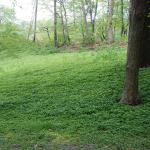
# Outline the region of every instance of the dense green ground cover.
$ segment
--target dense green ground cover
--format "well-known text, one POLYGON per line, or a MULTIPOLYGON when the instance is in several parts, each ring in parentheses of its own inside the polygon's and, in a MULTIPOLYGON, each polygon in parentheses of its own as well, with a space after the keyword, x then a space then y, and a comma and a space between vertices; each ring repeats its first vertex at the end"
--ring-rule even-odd
POLYGON ((20 55, 25 49, 19 51, 19 54, 14 57, 9 57, 5 53, 1 53, 0 68, 0 149, 5 150, 64 150, 112 150, 146 150, 150 149, 150 79, 150 69, 142 69, 140 72, 140 94, 144 101, 142 105, 135 107, 125 106, 118 103, 119 98, 120 100, 123 84, 124 76, 125 50, 115 46, 110 47, 104 47, 96 51, 69 53, 61 53, 45 55, 34 55, 30 53, 30 55, 20 55))

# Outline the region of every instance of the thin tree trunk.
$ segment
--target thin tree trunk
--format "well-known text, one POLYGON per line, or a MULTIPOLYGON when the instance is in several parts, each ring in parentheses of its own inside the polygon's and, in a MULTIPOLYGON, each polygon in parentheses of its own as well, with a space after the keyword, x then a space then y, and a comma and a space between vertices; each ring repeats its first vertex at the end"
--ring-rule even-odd
POLYGON ((81 31, 83 39, 85 38, 84 27, 82 20, 83 16, 83 13, 81 11, 81 19, 80 17, 81 21, 80 19, 81 23, 81 31))
POLYGON ((121 38, 124 34, 125 29, 124 20, 124 0, 121 0, 121 38))
POLYGON ((64 40, 63 45, 66 45, 66 38, 65 29, 64 20, 62 8, 62 5, 60 5, 60 9, 61 17, 62 29, 63 27, 62 31, 63 29, 63 36, 64 40))
POLYGON ((93 21, 93 23, 92 30, 94 34, 95 32, 95 26, 97 13, 98 5, 98 0, 96 0, 95 9, 93 21))
POLYGON ((113 12, 114 4, 114 0, 108 0, 108 36, 107 34, 108 41, 109 45, 110 44, 114 42, 113 29, 113 12))
POLYGON ((85 7, 85 4, 83 0, 82 1, 82 9, 84 22, 84 30, 86 37, 88 34, 88 28, 87 15, 85 7))
POLYGON ((92 1, 90 0, 86 3, 88 3, 89 7, 90 21, 91 20, 92 31, 93 33, 93 8, 92 1))
POLYGON ((38 0, 36 0, 35 7, 35 13, 34 26, 34 31, 33 42, 36 42, 36 34, 37 30, 36 32, 37 28, 37 18, 38 4, 38 0))
POLYGON ((48 36, 48 37, 50 43, 51 38, 50 37, 49 28, 48 27, 44 27, 44 32, 45 30, 48 36))
POLYGON ((125 85, 123 95, 121 101, 121 103, 124 103, 130 105, 137 105, 141 102, 139 98, 138 91, 138 84, 139 66, 139 62, 140 52, 142 44, 141 42, 143 38, 144 20, 144 10, 145 6, 144 4, 146 0, 131 0, 130 18, 129 37, 128 50, 127 57, 126 74, 125 85))
POLYGON ((76 25, 76 14, 75 5, 75 1, 73 0, 73 16, 74 28, 76 25))
POLYGON ((49 29, 48 28, 47 33, 49 41, 51 40, 50 37, 49 29))
POLYGON ((93 6, 92 6, 92 1, 90 0, 90 11, 89 12, 90 12, 91 25, 92 25, 92 32, 95 33, 95 23, 96 23, 97 9, 98 9, 98 0, 96 0, 96 2, 93 2, 94 4, 93 4, 94 5, 94 8, 93 8, 93 6), (93 10, 93 9, 95 9, 93 10), (93 12, 94 11, 94 12, 93 12))
POLYGON ((57 5, 57 0, 54 0, 54 46, 57 47, 58 47, 58 43, 57 30, 57 7, 56 9, 57 5))
POLYGON ((70 45, 70 38, 69 34, 68 25, 67 14, 66 9, 64 5, 64 2, 62 5, 64 10, 65 24, 65 28, 67 39, 67 40, 69 43, 70 45))

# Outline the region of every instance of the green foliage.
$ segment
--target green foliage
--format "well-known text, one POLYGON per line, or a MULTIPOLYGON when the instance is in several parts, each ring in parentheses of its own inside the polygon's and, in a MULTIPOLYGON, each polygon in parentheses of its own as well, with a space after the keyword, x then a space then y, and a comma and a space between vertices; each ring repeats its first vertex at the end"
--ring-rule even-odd
POLYGON ((107 19, 106 21, 107 16, 105 15, 100 19, 102 20, 98 23, 97 24, 96 26, 97 30, 96 35, 96 39, 98 39, 102 42, 106 41, 107 37, 107 19))
MULTIPOLYGON (((69 34, 70 40, 64 40, 62 20, 60 10, 60 4, 58 0, 57 7, 57 24, 58 40, 59 46, 70 45, 78 44, 86 46, 87 45, 92 45, 96 43, 99 43, 106 42, 107 38, 108 21, 107 6, 108 4, 106 0, 100 0, 98 6, 98 10, 95 22, 95 33, 92 33, 92 28, 90 16, 90 11, 92 11, 94 17, 95 7, 95 0, 85 0, 86 16, 88 24, 88 32, 90 33, 85 33, 84 24, 83 12, 81 8, 82 2, 81 0, 77 1, 73 0, 64 0, 64 5, 66 9, 67 22, 68 32, 70 32, 65 35, 69 34), (88 34, 86 35, 83 34, 88 34)), ((33 22, 27 22, 23 21, 19 22, 17 20, 17 25, 14 25, 15 21, 15 13, 14 9, 12 9, 4 7, 0 7, 0 34, 11 35, 11 34, 25 36, 23 37, 27 38, 30 30, 30 34, 29 38, 32 42, 33 39, 33 22)), ((39 1, 39 8, 40 6, 48 11, 50 11, 50 17, 52 18, 45 20, 38 20, 37 25, 37 29, 36 33, 37 37, 36 41, 42 45, 46 46, 48 45, 52 47, 53 45, 54 47, 54 37, 53 32, 54 34, 54 29, 53 25, 54 25, 52 17, 53 16, 53 12, 51 11, 54 4, 47 0, 42 0, 44 1, 39 1), (44 29, 44 27, 47 27, 49 31, 49 36, 47 33, 44 29)), ((120 35, 122 22, 121 19, 121 2, 120 0, 116 0, 114 4, 113 25, 114 32, 114 36, 115 40, 122 40, 121 33, 120 35)), ((127 32, 128 26, 128 16, 129 0, 124 0, 124 27, 127 32)), ((63 18, 64 24, 65 22, 66 24, 64 16, 63 18)), ((126 39, 126 34, 123 40, 126 39)), ((63 14, 64 15, 64 11, 63 14)))
POLYGON ((91 33, 92 34, 88 33, 90 34, 84 36, 83 41, 83 46, 91 45, 95 44, 95 35, 91 33))
MULTIPOLYGON (((150 108, 149 96, 150 94, 150 82, 149 78, 150 70, 146 69, 141 70, 140 75, 140 83, 141 95, 144 101, 144 104, 136 107, 125 106, 117 103, 121 96, 124 78, 125 50, 113 45, 112 47, 104 46, 96 51, 76 53, 67 53, 48 55, 31 55, 31 53, 15 58, 6 57, 0 61, 0 121, 0 148, 3 150, 7 149, 38 150, 42 149, 63 150, 69 149, 85 150, 89 149, 94 150, 108 149, 117 150, 147 150, 150 146, 150 108)), ((28 48, 19 49, 23 52, 28 48)))
POLYGON ((12 36, 17 36, 21 35, 21 33, 19 29, 15 24, 9 23, 7 24, 1 24, 0 27, 0 35, 1 37, 12 36))
POLYGON ((49 44, 44 46, 39 44, 36 44, 32 42, 25 39, 24 38, 24 37, 18 35, 14 35, 6 36, 2 35, 4 36, 0 36, 0 59, 4 59, 9 57, 10 58, 20 58, 21 56, 25 56, 30 54, 31 55, 40 55, 40 54, 44 55, 53 53, 57 53, 62 51, 64 50, 60 49, 53 48, 53 50, 49 44))

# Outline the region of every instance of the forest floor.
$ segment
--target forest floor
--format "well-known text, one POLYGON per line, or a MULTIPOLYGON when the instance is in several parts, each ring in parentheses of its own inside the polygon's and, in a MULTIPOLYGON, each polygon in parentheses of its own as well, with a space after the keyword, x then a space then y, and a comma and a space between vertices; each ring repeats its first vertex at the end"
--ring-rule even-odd
MULTIPOLYGON (((140 72, 140 94, 144 103, 137 107, 133 107, 119 104, 118 101, 120 100, 123 86, 124 77, 125 59, 126 53, 125 49, 116 46, 108 47, 99 50, 84 52, 64 53, 50 54, 44 55, 40 54, 36 55, 30 54, 29 55, 19 52, 18 57, 15 53, 14 57, 10 57, 7 55, 2 59, 0 61, 0 149, 3 150, 150 150, 150 82, 149 78, 150 73, 150 69, 142 69, 140 72)), ((4 53, 1 53, 1 58, 3 57, 4 53)))

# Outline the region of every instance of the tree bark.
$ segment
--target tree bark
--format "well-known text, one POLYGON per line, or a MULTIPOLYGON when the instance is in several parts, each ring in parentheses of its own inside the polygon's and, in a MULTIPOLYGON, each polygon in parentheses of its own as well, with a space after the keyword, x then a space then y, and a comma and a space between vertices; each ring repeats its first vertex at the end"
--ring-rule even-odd
POLYGON ((113 14, 114 0, 108 0, 108 36, 107 34, 108 41, 109 45, 110 44, 114 42, 113 29, 113 14))
POLYGON ((145 4, 146 0, 131 0, 130 17, 129 37, 128 49, 127 56, 126 74, 125 85, 123 95, 121 100, 121 104, 122 103, 130 105, 136 105, 140 104, 141 101, 138 94, 138 81, 139 69, 140 51, 143 47, 142 48, 142 43, 144 27, 144 16, 145 10, 144 12, 145 6, 145 4))
POLYGON ((74 28, 76 25, 76 15, 75 4, 75 0, 73 0, 73 7, 72 5, 73 9, 73 18, 74 28))
POLYGON ((84 26, 84 32, 87 37, 88 34, 88 26, 87 17, 87 13, 85 7, 85 2, 82 0, 82 10, 83 14, 84 26))
POLYGON ((125 34, 124 30, 125 31, 124 18, 124 0, 121 0, 121 37, 125 34))
POLYGON ((43 26, 43 30, 47 33, 47 35, 50 43, 51 38, 50 37, 49 29, 46 25, 44 28, 43 26))
POLYGON ((89 9, 91 23, 92 28, 92 32, 95 33, 95 26, 97 13, 98 5, 98 0, 94 1, 93 1, 90 0, 89 3, 90 7, 89 5, 90 9, 90 11, 89 9))
POLYGON ((38 4, 38 0, 36 0, 35 7, 35 13, 34 26, 34 31, 33 42, 36 42, 36 36, 37 22, 37 18, 38 4))
POLYGON ((95 26, 97 13, 98 7, 98 0, 96 0, 95 6, 95 10, 94 14, 93 23, 92 30, 94 34, 95 32, 95 26))
POLYGON ((62 6, 64 10, 64 12, 65 24, 64 23, 65 27, 65 30, 67 39, 67 43, 70 44, 70 38, 69 33, 68 26, 67 13, 64 3, 62 3, 62 6))
POLYGON ((57 30, 57 0, 54 0, 54 46, 57 47, 58 47, 58 43, 57 30))
POLYGON ((60 5, 60 10, 61 16, 61 20, 63 33, 63 38, 64 40, 63 45, 66 45, 66 40, 67 42, 65 30, 64 19, 63 14, 62 5, 60 5))
POLYGON ((148 0, 147 0, 145 6, 145 13, 144 20, 145 18, 144 27, 143 40, 141 41, 143 41, 141 50, 140 51, 140 67, 150 67, 150 1, 148 0))

